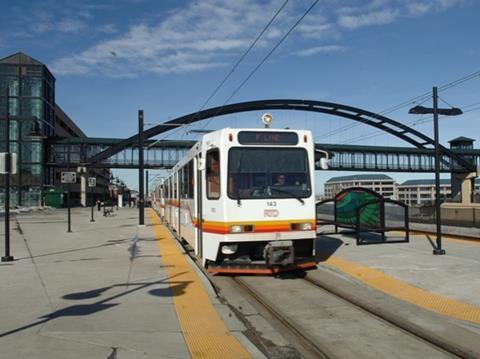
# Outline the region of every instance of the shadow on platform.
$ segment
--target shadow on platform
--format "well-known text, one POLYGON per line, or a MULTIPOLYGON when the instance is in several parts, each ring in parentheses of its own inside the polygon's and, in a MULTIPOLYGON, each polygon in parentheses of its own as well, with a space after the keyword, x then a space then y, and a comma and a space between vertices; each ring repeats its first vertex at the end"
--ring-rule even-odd
POLYGON ((337 238, 326 235, 318 235, 315 244, 316 259, 315 257, 317 263, 326 261, 329 257, 333 255, 333 253, 337 251, 337 249, 343 245, 347 245, 350 243, 346 243, 341 240, 337 238))
POLYGON ((82 292, 78 292, 65 295, 61 298, 69 300, 84 300, 99 297, 105 292, 116 287, 126 287, 126 291, 119 293, 90 304, 77 304, 56 310, 46 315, 39 317, 40 320, 12 330, 0 333, 0 338, 17 333, 30 328, 41 325, 54 319, 62 317, 70 317, 91 315, 116 306, 121 305, 121 303, 108 303, 108 302, 157 284, 165 284, 169 287, 163 288, 150 289, 148 293, 153 296, 159 297, 180 296, 184 294, 186 288, 191 282, 187 281, 175 282, 169 282, 169 280, 186 272, 181 272, 170 278, 166 278, 158 281, 133 283, 122 283, 82 292), (127 288, 135 287, 131 289, 127 288))

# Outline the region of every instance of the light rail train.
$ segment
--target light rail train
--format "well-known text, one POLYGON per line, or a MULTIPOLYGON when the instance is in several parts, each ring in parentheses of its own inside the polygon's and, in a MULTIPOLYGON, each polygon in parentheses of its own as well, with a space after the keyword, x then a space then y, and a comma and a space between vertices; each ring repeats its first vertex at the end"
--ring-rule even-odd
POLYGON ((314 248, 316 232, 315 192, 314 188, 315 159, 314 144, 311 132, 306 130, 272 129, 267 127, 271 116, 267 114, 262 117, 267 128, 253 129, 237 129, 227 128, 205 134, 173 169, 171 174, 154 191, 154 207, 163 219, 182 241, 186 242, 210 273, 249 273, 270 274, 288 270, 315 267, 314 248))

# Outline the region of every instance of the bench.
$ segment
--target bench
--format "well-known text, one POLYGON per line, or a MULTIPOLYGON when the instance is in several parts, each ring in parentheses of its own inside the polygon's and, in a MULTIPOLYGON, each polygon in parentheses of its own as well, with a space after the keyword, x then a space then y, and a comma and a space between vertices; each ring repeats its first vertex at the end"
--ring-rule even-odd
POLYGON ((114 203, 110 201, 105 201, 103 205, 103 216, 107 217, 112 215, 114 210, 113 207, 114 207, 114 203))
POLYGON ((113 211, 113 208, 104 208, 103 216, 106 216, 104 217, 112 215, 113 211))

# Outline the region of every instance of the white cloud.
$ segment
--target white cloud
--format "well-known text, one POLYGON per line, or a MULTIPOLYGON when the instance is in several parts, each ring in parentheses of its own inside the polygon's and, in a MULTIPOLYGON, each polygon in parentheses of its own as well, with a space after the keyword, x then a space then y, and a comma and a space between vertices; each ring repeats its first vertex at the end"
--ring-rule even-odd
POLYGON ((328 54, 338 52, 342 52, 346 51, 346 47, 337 45, 328 45, 324 46, 319 46, 301 50, 301 51, 294 52, 295 55, 304 57, 319 54, 328 54))
POLYGON ((377 26, 391 23, 405 17, 420 16, 424 15, 430 12, 439 12, 444 11, 454 6, 464 3, 467 0, 372 0, 367 3, 360 1, 360 6, 342 6, 335 10, 338 17, 337 24, 341 27, 352 30, 368 26, 377 26))
MULTIPOLYGON (((110 35, 110 39, 101 41, 78 53, 68 55, 53 62, 51 67, 56 75, 75 74, 79 75, 98 74, 116 77, 134 77, 144 74, 153 73, 158 74, 192 72, 233 64, 238 57, 249 46, 284 1, 278 0, 238 0, 234 1, 216 0, 201 0, 161 13, 149 14, 140 21, 130 18, 130 28, 121 33, 113 23, 92 27, 103 36, 110 35)), ((430 11, 442 11, 465 0, 372 0, 368 2, 357 0, 349 0, 340 2, 326 2, 317 6, 302 22, 291 35, 283 47, 290 46, 289 53, 298 56, 308 56, 345 51, 345 47, 333 44, 343 36, 345 30, 354 30, 369 26, 378 26, 392 23, 402 18, 423 15, 430 11), (305 47, 305 50, 296 51, 291 48, 305 47)), ((308 7, 302 2, 290 2, 263 36, 250 56, 258 59, 265 54, 265 49, 270 49, 298 19, 308 7)), ((72 24, 64 26, 63 31, 79 31, 83 28, 80 23, 72 24)), ((84 20, 89 19, 94 5, 84 9, 84 20)), ((52 31, 47 20, 42 31, 52 31)))
POLYGON ((118 32, 118 30, 115 24, 109 23, 110 24, 101 25, 96 28, 96 31, 100 33, 110 34, 114 34, 118 32))
POLYGON ((75 33, 87 28, 87 23, 84 22, 78 19, 67 18, 62 20, 57 24, 56 29, 59 31, 66 33, 75 33))
POLYGON ((418 16, 422 15, 426 13, 431 10, 431 5, 429 4, 424 3, 420 2, 414 2, 406 5, 406 8, 408 12, 408 14, 414 16, 418 16))
POLYGON ((338 20, 338 24, 343 27, 350 29, 356 29, 362 27, 376 25, 382 25, 387 24, 392 22, 400 15, 399 11, 395 10, 387 9, 378 11, 374 11, 369 13, 353 15, 340 15, 338 20))
POLYGON ((323 39, 331 37, 337 37, 337 32, 332 24, 326 23, 306 23, 299 26, 298 30, 303 36, 307 38, 318 39, 323 39))
MULTIPOLYGON (((135 76, 142 73, 171 73, 197 71, 225 65, 225 58, 247 48, 265 22, 265 13, 272 14, 275 9, 271 4, 258 4, 251 0, 244 0, 226 3, 219 0, 205 0, 171 12, 158 25, 150 26, 145 23, 133 26, 124 34, 98 44, 78 54, 65 57, 54 62, 51 67, 55 74, 84 74, 105 73, 126 76, 135 76)), ((270 39, 278 37, 282 32, 274 27, 270 35, 270 39)))
POLYGON ((461 0, 417 0, 415 1, 408 2, 405 6, 406 11, 407 15, 416 16, 420 16, 425 14, 429 12, 438 12, 446 10, 452 7, 463 3, 465 1, 461 0))
POLYGON ((25 38, 34 38, 42 35, 55 36, 60 35, 85 34, 90 32, 99 31, 103 33, 114 33, 115 26, 110 24, 90 26, 95 19, 94 12, 101 13, 111 9, 113 5, 106 5, 91 3, 87 0, 63 4, 60 7, 57 2, 53 0, 45 0, 40 3, 32 3, 31 6, 15 6, 10 9, 11 13, 10 17, 11 21, 9 28, 13 36, 25 38))

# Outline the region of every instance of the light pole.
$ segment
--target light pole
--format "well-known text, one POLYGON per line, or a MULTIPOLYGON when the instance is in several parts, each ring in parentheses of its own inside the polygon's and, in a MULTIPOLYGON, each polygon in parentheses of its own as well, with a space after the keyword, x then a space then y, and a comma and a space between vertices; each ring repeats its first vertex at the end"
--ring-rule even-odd
POLYGON ((463 113, 459 108, 441 109, 438 108, 438 94, 437 87, 433 87, 433 108, 428 108, 421 106, 415 106, 409 110, 409 114, 433 114, 434 128, 434 139, 435 151, 434 155, 435 159, 435 195, 436 229, 436 247, 433 251, 433 255, 443 255, 446 253, 442 246, 441 217, 441 203, 440 199, 441 195, 440 190, 440 157, 441 155, 439 145, 438 115, 441 114, 447 116, 455 116, 463 113))
POLYGON ((1 259, 2 262, 6 262, 13 261, 14 257, 10 253, 10 213, 9 209, 10 205, 10 179, 11 165, 10 142, 10 123, 9 114, 9 87, 7 87, 6 100, 6 128, 5 132, 6 140, 6 157, 5 159, 7 170, 5 174, 5 255, 1 259))
POLYGON ((138 113, 139 140, 139 189, 138 208, 139 206, 139 225, 144 225, 144 155, 143 151, 144 143, 144 135, 143 131, 144 123, 144 117, 143 110, 139 110, 138 113))
POLYGON ((149 171, 147 170, 145 171, 146 173, 145 177, 146 181, 146 190, 145 190, 147 202, 147 206, 148 206, 149 190, 149 171))
MULTIPOLYGON (((71 233, 71 208, 70 199, 71 189, 70 180, 67 184, 67 212, 68 224, 67 233, 71 233)), ((70 137, 67 137, 67 172, 70 172, 70 137)))
MULTIPOLYGON (((89 177, 87 180, 88 187, 91 187, 90 195, 91 201, 91 217, 90 222, 95 222, 94 215, 94 202, 95 204, 94 197, 94 191, 95 187, 94 186, 91 186, 90 179, 89 177)), ((90 171, 89 170, 89 175, 93 174, 90 171)), ((95 186, 96 186, 96 180, 95 182, 95 186)))

